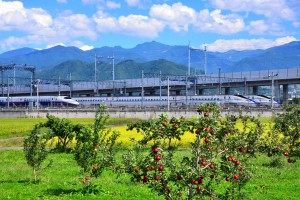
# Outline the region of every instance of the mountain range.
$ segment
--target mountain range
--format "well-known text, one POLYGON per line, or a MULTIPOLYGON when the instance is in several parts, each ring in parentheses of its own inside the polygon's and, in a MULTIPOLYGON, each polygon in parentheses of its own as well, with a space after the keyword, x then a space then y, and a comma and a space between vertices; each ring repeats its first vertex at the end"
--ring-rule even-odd
MULTIPOLYGON (((114 62, 115 79, 136 78, 140 78, 142 69, 146 73, 184 75, 187 73, 189 64, 189 53, 188 46, 172 45, 167 45, 153 41, 140 44, 131 49, 126 49, 119 46, 95 48, 91 50, 84 51, 76 47, 55 46, 51 48, 40 50, 29 48, 23 48, 5 52, 0 55, 0 65, 11 63, 32 65, 36 67, 38 76, 44 78, 56 78, 59 76, 64 79, 71 78, 74 80, 89 80, 94 78, 95 70, 95 60, 96 62, 96 71, 98 80, 103 80, 112 79, 112 63, 114 62)), ((222 72, 228 72, 251 71, 272 69, 295 68, 300 67, 300 41, 295 41, 284 45, 278 46, 263 50, 255 50, 218 52, 204 51, 200 49, 190 51, 190 58, 191 74, 198 74, 202 73, 206 70, 207 74, 213 73, 217 73, 220 67, 222 72)))

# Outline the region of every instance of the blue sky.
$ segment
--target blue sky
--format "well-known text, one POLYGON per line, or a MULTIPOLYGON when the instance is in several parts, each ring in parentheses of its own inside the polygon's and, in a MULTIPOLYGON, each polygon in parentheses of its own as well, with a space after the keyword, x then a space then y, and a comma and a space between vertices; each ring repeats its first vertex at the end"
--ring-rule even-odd
POLYGON ((263 49, 299 40, 300 36, 300 0, 187 0, 183 1, 165 0, 126 0, 122 1, 112 0, 30 0, 16 1, 0 0, 0 53, 18 48, 27 47, 42 49, 48 48, 56 45, 75 46, 84 50, 105 46, 120 46, 124 48, 131 48, 143 42, 155 41, 170 45, 186 45, 190 43, 192 47, 201 48, 206 44, 208 51, 215 51, 242 50, 263 49))

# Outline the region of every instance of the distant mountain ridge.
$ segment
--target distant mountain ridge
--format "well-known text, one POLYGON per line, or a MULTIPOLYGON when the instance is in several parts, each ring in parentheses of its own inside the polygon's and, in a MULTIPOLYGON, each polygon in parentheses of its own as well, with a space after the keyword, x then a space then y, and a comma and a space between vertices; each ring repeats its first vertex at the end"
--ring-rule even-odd
MULTIPOLYGON (((119 46, 113 47, 105 47, 95 48, 91 50, 84 51, 76 47, 55 46, 51 48, 40 50, 29 48, 23 48, 10 51, 0 54, 0 64, 14 63, 32 65, 36 67, 38 72, 44 75, 43 71, 48 71, 52 69, 60 70, 60 67, 68 65, 69 69, 76 65, 77 69, 88 67, 91 74, 95 60, 95 56, 98 56, 97 62, 106 63, 107 66, 111 65, 113 55, 116 66, 119 70, 123 69, 123 73, 133 73, 124 69, 121 65, 127 66, 127 68, 134 69, 136 73, 146 66, 154 68, 158 66, 163 68, 154 71, 169 71, 170 75, 178 66, 184 67, 183 73, 187 71, 188 63, 188 46, 178 45, 167 45, 153 41, 143 43, 136 46, 134 48, 126 49, 119 46), (171 64, 175 66, 170 68, 171 64), (165 70, 166 65, 169 67, 165 70), (130 67, 130 64, 135 66, 130 67)), ((206 59, 206 65, 207 73, 217 73, 219 68, 224 72, 230 72, 247 71, 271 69, 294 68, 300 67, 300 42, 296 41, 284 45, 262 50, 232 51, 222 52, 215 52, 207 51, 205 56, 203 51, 199 50, 190 52, 190 64, 193 70, 204 71, 204 56, 206 59)), ((118 77, 130 77, 130 75, 125 75, 119 74, 118 77)), ((116 71, 117 74, 122 72, 116 71)), ((106 69, 110 71, 109 67, 106 69)))

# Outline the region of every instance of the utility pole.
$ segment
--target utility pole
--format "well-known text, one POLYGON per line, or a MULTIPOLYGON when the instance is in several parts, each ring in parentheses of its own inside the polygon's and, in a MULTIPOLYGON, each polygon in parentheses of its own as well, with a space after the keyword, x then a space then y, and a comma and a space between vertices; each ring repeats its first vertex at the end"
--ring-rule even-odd
MULTIPOLYGON (((191 57, 190 54, 191 50, 198 51, 200 50, 201 51, 203 50, 199 48, 194 48, 190 46, 190 43, 188 46, 188 75, 190 75, 191 62, 190 64, 191 57)), ((206 67, 207 69, 206 64, 207 64, 206 61, 206 55, 207 47, 208 46, 204 45, 204 50, 203 48, 204 56, 204 73, 206 77, 207 72, 206 67)), ((196 74, 196 68, 195 70, 195 76, 196 74)))
POLYGON ((191 49, 190 44, 189 42, 188 49, 188 71, 187 75, 190 76, 190 66, 191 68, 190 64, 191 66, 190 61, 190 51, 191 49))
POLYGON ((143 109, 144 105, 144 84, 143 86, 144 73, 142 69, 142 73, 141 86, 141 98, 142 96, 141 106, 143 109))
POLYGON ((221 88, 221 68, 219 68, 219 74, 218 72, 219 80, 219 95, 221 95, 221 91, 222 93, 221 88))
POLYGON ((94 80, 96 88, 96 94, 98 94, 99 86, 98 88, 98 84, 97 69, 97 59, 99 58, 103 58, 103 56, 97 56, 95 52, 95 59, 94 74, 94 80))
POLYGON ((274 106, 274 79, 277 75, 278 77, 278 73, 274 74, 273 72, 267 77, 271 78, 271 106, 272 110, 274 106))
POLYGON ((114 54, 113 52, 113 55, 111 57, 107 57, 108 59, 112 59, 112 80, 115 81, 115 70, 114 67, 115 69, 114 62, 114 58, 115 60, 114 54))
POLYGON ((170 108, 170 99, 169 101, 170 93, 170 88, 169 79, 169 75, 167 78, 167 109, 169 112, 170 108))
POLYGON ((206 56, 207 47, 208 46, 204 45, 204 51, 203 49, 204 53, 204 73, 206 77, 207 72, 206 67, 207 69, 206 56))

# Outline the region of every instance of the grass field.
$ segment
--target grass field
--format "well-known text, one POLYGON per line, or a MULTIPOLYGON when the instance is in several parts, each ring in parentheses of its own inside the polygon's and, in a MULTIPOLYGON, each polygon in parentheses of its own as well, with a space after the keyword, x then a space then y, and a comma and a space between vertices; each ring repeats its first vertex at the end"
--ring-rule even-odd
MULTIPOLYGON (((33 183, 33 173, 31 168, 27 165, 22 150, 4 150, 0 152, 0 199, 88 199, 145 200, 165 199, 158 196, 145 186, 141 184, 136 184, 130 181, 129 175, 123 174, 119 177, 114 173, 107 171, 97 180, 102 189, 100 193, 96 195, 82 195, 81 190, 83 186, 81 182, 82 178, 79 168, 73 158, 72 154, 57 154, 51 153, 47 159, 46 164, 51 158, 54 162, 53 166, 47 169, 40 174, 38 183, 33 183)), ((280 167, 271 167, 264 164, 271 162, 270 158, 265 155, 262 155, 253 160, 253 166, 255 169, 255 176, 247 184, 243 190, 248 200, 280 200, 284 199, 291 200, 298 200, 300 196, 300 161, 290 164, 286 162, 286 158, 282 156, 281 160, 284 166, 280 167)), ((41 122, 47 120, 39 118, 37 119, 21 118, 23 119, 0 119, 0 147, 11 146, 22 146, 23 142, 23 136, 28 135, 35 123, 41 122)), ((137 119, 110 119, 108 125, 119 126, 113 128, 121 132, 120 141, 126 144, 131 137, 139 139, 141 136, 134 131, 126 132, 126 126, 120 126, 132 122, 137 119)), ((93 124, 93 119, 71 119, 73 123, 89 124, 93 124)), ((186 146, 193 136, 190 134, 185 134, 184 139, 186 146)), ((188 155, 190 150, 178 150, 178 154, 188 155)), ((263 119, 266 124, 270 119, 263 119)), ((122 149, 119 156, 123 153, 122 149)))
MULTIPOLYGON (((94 199, 139 200, 144 199, 148 200, 163 199, 150 191, 147 187, 141 184, 136 184, 130 181, 129 175, 123 174, 118 177, 110 171, 106 171, 97 182, 102 187, 102 192, 96 195, 81 195, 80 190, 83 186, 81 182, 82 178, 79 167, 78 167, 71 154, 50 154, 47 160, 53 159, 54 163, 52 167, 47 169, 40 174, 38 183, 33 183, 33 177, 32 170, 26 164, 22 151, 10 150, 5 151, 0 151, 0 159, 1 157, 0 170, 1 174, 0 179, 0 199, 94 199)), ((263 155, 254 160, 257 167, 256 176, 248 183, 243 191, 246 195, 246 199, 261 200, 284 200, 298 200, 300 195, 300 166, 298 161, 294 164, 288 164, 284 159, 282 168, 273 168, 262 165, 271 159, 263 155)), ((184 154, 190 153, 186 150, 180 153, 184 154)))

